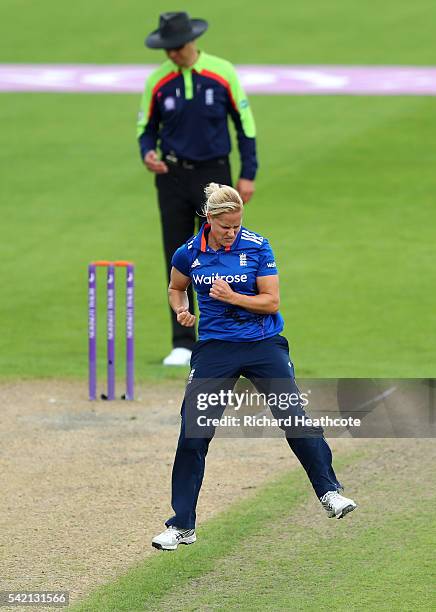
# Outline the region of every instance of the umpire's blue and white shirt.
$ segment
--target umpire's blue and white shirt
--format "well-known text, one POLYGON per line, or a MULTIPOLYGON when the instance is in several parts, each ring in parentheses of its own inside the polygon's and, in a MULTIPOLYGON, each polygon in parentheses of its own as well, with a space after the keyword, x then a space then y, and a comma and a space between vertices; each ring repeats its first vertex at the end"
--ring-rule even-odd
POLYGON ((247 295, 258 295, 256 281, 257 277, 273 275, 277 275, 277 269, 272 250, 267 239, 242 227, 232 245, 215 251, 207 245, 207 235, 210 230, 210 225, 206 223, 201 228, 198 234, 190 239, 176 251, 172 259, 172 265, 183 274, 191 278, 193 287, 197 293, 200 314, 199 325, 199 340, 217 339, 238 342, 255 341, 271 337, 283 331, 284 322, 281 314, 256 314, 239 307, 220 301, 209 296, 209 292, 215 279, 223 278, 235 292, 247 295))

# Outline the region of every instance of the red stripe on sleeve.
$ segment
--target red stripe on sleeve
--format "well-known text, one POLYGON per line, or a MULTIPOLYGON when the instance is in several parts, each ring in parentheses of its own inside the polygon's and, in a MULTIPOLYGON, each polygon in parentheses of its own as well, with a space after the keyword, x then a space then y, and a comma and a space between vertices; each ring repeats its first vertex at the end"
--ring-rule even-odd
POLYGON ((231 89, 229 82, 224 79, 223 77, 216 73, 204 69, 199 73, 204 76, 215 80, 225 87, 228 93, 232 105, 237 112, 239 112, 235 101, 232 94, 231 89))
POLYGON ((154 87, 153 87, 150 106, 148 116, 148 120, 152 114, 154 106, 155 100, 156 95, 160 88, 170 81, 179 76, 179 72, 172 72, 167 75, 158 81, 154 87))

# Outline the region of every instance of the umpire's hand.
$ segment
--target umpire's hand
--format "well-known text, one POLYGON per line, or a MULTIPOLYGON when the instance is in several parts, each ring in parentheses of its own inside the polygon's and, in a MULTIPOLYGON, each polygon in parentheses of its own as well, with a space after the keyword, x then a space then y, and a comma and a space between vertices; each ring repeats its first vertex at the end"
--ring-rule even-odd
POLYGON ((154 150, 149 150, 144 158, 144 163, 148 169, 150 171, 157 174, 162 174, 168 172, 168 167, 164 162, 160 160, 154 150))
POLYGON ((255 185, 254 181, 248 179, 240 178, 237 184, 236 189, 239 193, 242 199, 244 204, 245 204, 250 200, 254 193, 255 189, 255 185))

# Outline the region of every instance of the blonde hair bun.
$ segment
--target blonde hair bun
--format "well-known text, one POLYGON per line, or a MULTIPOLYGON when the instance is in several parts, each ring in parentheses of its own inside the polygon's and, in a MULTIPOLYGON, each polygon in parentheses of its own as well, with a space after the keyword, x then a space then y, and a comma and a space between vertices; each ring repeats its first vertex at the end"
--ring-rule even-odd
POLYGON ((207 200, 203 208, 203 215, 206 216, 208 214, 212 216, 217 216, 224 213, 242 211, 243 209, 243 202, 241 197, 237 190, 230 186, 217 184, 212 182, 207 185, 204 190, 207 200))
POLYGON ((204 191, 207 199, 209 199, 212 194, 220 189, 220 185, 216 183, 212 182, 213 183, 210 183, 206 186, 204 191))

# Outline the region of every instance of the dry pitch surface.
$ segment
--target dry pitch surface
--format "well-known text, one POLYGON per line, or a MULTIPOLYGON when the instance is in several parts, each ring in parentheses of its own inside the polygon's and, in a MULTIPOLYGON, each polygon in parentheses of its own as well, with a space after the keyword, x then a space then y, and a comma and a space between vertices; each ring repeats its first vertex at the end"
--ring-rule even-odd
MULTIPOLYGON (((149 546, 151 538, 162 529, 164 520, 171 515, 170 500, 171 467, 178 435, 180 402, 183 395, 183 384, 173 383, 139 388, 136 402, 88 402, 83 385, 60 382, 23 382, 0 386, 2 401, 0 464, 0 489, 2 493, 0 546, 2 561, 1 589, 19 589, 70 590, 71 601, 77 601, 98 585, 110 580, 149 555, 160 554, 149 546)), ((236 500, 251 495, 262 483, 299 464, 283 439, 217 439, 211 444, 206 475, 198 510, 199 519, 202 523, 228 507, 236 500)), ((406 440, 372 441, 343 438, 329 441, 336 454, 371 444, 379 446, 383 463, 383 449, 416 446, 416 470, 422 458, 418 445, 428 446, 429 440, 406 440)), ((352 496, 357 492, 355 482, 346 482, 348 495, 352 496)), ((321 508, 314 504, 314 512, 322 512, 321 508)))

